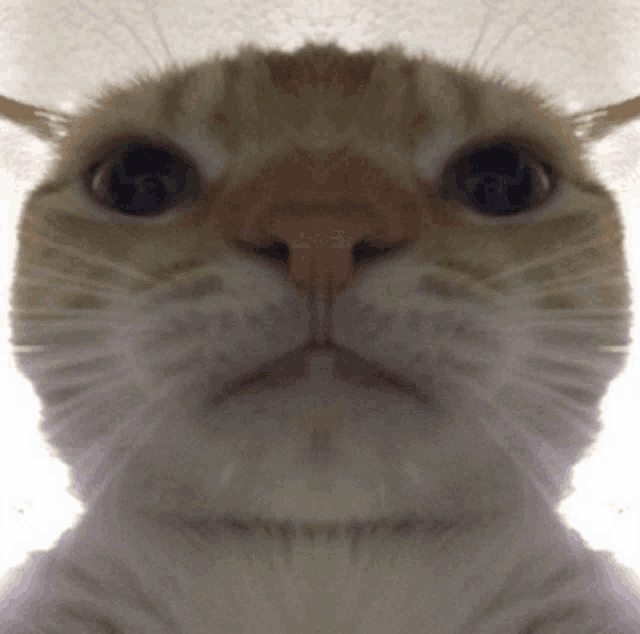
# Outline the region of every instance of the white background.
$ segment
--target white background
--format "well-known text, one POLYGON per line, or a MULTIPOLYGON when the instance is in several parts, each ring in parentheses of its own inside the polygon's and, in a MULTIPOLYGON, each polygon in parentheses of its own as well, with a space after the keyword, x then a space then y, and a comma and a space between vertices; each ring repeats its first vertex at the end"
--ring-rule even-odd
MULTIPOLYGON (((292 50, 310 40, 321 42, 333 40, 351 50, 393 42, 402 43, 410 53, 425 51, 446 61, 473 59, 485 71, 502 70, 525 82, 533 82, 573 111, 607 105, 640 94, 639 50, 640 5, 616 0, 527 1, 523 0, 346 1, 172 0, 93 0, 66 2, 62 0, 4 1, 0 9, 0 93, 33 105, 66 110, 87 100, 104 83, 128 79, 137 70, 153 71, 167 63, 167 53, 158 34, 163 34, 173 59, 195 60, 217 51, 232 53, 244 42, 292 50)), ((47 158, 45 146, 0 119, 0 294, 0 574, 21 562, 28 551, 49 548, 61 532, 74 521, 82 506, 66 493, 67 469, 51 458, 37 432, 38 407, 28 382, 17 374, 8 347, 7 306, 15 244, 15 225, 26 191, 40 179, 47 158)), ((603 407, 604 430, 592 453, 575 469, 575 493, 562 504, 562 513, 593 547, 614 552, 619 560, 640 574, 640 425, 640 349, 635 343, 626 371, 613 385, 603 407)), ((593 160, 619 199, 627 229, 627 249, 634 287, 640 287, 640 190, 635 177, 640 160, 640 125, 632 124, 594 148, 593 160)))

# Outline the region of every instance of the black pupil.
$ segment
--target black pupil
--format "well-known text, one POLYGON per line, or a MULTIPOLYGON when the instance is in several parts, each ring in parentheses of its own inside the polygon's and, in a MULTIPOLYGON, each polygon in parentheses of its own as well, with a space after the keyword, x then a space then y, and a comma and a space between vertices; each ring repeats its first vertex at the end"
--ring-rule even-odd
POLYGON ((514 214, 529 206, 530 199, 534 193, 534 176, 531 166, 531 160, 526 153, 508 146, 496 146, 474 152, 459 160, 450 172, 449 187, 453 187, 455 197, 463 203, 482 213, 495 216, 506 216, 514 214), (455 179, 455 183, 451 183, 451 178, 455 179))
POLYGON ((109 186, 109 193, 114 207, 122 212, 142 216, 156 215, 184 199, 189 192, 188 183, 191 167, 174 154, 168 151, 148 146, 132 145, 123 152, 111 171, 109 186))

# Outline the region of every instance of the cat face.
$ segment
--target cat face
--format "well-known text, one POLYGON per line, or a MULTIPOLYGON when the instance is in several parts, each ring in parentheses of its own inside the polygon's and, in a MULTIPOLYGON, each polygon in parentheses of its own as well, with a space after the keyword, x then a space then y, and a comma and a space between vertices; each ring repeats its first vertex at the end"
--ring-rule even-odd
POLYGON ((424 514, 446 523, 511 508, 529 483, 551 503, 560 496, 569 466, 579 457, 596 425, 596 405, 622 361, 617 347, 626 343, 629 301, 621 248, 621 225, 612 197, 587 171, 573 129, 529 90, 497 83, 426 60, 408 59, 398 49, 350 54, 332 46, 309 46, 290 54, 245 49, 237 58, 214 60, 110 92, 70 124, 54 171, 30 197, 20 227, 20 248, 13 297, 14 338, 20 362, 42 397, 48 436, 73 468, 78 492, 86 500, 97 499, 111 481, 128 505, 156 513, 332 521, 424 514))
MULTIPOLYGON (((87 513, 49 552, 40 554, 0 607, 0 622, 49 632, 99 626, 112 632, 306 632, 464 632, 603 631, 612 623, 636 633, 637 600, 623 590, 600 554, 589 552, 554 512, 570 467, 597 429, 597 404, 621 364, 628 337, 629 297, 622 252, 620 220, 612 197, 586 169, 575 128, 531 91, 428 60, 408 58, 398 49, 350 54, 334 46, 309 45, 291 54, 245 48, 233 59, 216 59, 110 90, 91 108, 66 122, 55 168, 30 197, 21 219, 12 311, 15 356, 42 398, 44 432, 70 466, 87 513)), ((32 108, 19 118, 43 123, 32 108)))

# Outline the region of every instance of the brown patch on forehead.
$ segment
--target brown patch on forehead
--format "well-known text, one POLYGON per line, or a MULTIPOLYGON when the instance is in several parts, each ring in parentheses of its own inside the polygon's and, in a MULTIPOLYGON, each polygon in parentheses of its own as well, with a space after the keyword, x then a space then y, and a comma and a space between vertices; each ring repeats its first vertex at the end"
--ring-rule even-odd
POLYGON ((224 99, 213 107, 207 118, 209 129, 220 138, 224 139, 225 147, 233 154, 244 145, 262 144, 267 154, 274 148, 336 149, 350 144, 355 136, 367 142, 389 137, 391 143, 407 146, 410 127, 418 111, 412 78, 415 73, 415 61, 398 57, 391 53, 349 53, 332 46, 308 46, 292 54, 277 52, 247 54, 224 63, 225 85, 224 99))
POLYGON ((356 94, 362 94, 370 82, 374 68, 380 61, 378 57, 371 53, 349 53, 333 47, 306 47, 293 54, 275 52, 265 54, 263 58, 272 85, 279 93, 300 98, 303 90, 339 86, 343 97, 347 98, 356 94))
POLYGON ((450 95, 439 95, 438 98, 450 111, 450 116, 462 117, 465 123, 465 128, 478 128, 482 127, 484 121, 481 104, 481 99, 478 85, 467 77, 459 75, 451 70, 448 69, 443 71, 443 75, 446 79, 449 91, 455 94, 455 99, 450 95))
POLYGON ((159 114, 166 122, 169 128, 175 128, 178 119, 178 115, 184 112, 182 104, 184 100, 189 98, 190 95, 186 93, 188 86, 194 79, 198 75, 199 69, 194 69, 189 72, 176 76, 172 80, 165 88, 159 96, 159 114))

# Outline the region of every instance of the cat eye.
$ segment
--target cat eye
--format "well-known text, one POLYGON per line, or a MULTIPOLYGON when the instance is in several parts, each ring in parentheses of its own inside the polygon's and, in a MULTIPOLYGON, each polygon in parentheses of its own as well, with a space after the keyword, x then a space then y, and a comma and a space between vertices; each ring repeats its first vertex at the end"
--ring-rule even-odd
POLYGON ((552 169, 550 165, 539 158, 531 150, 509 141, 477 147, 458 156, 447 166, 443 175, 442 196, 446 199, 453 199, 483 216, 497 218, 514 216, 539 205, 547 199, 552 191, 552 169))
POLYGON ((88 178, 88 188, 91 195, 99 204, 123 214, 141 217, 156 216, 198 194, 200 189, 199 176, 196 168, 172 148, 159 146, 149 142, 132 142, 117 146, 90 167, 88 178))

